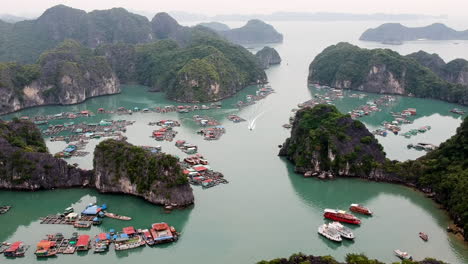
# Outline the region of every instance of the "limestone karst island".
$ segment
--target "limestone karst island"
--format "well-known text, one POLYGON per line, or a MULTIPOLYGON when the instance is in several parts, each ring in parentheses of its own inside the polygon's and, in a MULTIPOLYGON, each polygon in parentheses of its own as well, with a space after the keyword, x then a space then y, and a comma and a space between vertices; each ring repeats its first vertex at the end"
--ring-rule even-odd
POLYGON ((293 1, 217 1, 213 0, 133 1, 24 0, 2 2, 0 17, 0 263, 36 264, 41 262, 74 264, 155 263, 298 264, 468 264, 468 19, 466 15, 468 4, 455 0, 414 1, 394 0, 391 4, 367 0, 293 1))

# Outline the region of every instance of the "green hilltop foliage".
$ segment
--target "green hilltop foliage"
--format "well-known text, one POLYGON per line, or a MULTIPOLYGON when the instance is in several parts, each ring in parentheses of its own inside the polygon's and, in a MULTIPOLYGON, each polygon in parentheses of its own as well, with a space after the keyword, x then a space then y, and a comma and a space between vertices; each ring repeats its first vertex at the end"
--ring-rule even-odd
POLYGON ((387 71, 392 73, 399 82, 404 85, 406 94, 412 94, 418 97, 439 99, 455 103, 461 103, 468 102, 468 88, 462 85, 450 83, 442 79, 436 74, 413 59, 403 56, 389 49, 363 49, 348 43, 339 43, 339 44, 328 47, 314 59, 310 66, 309 81, 331 86, 336 82, 344 81, 348 80, 351 81, 351 89, 356 89, 365 83, 369 72, 374 65, 385 65, 387 71))
MULTIPOLYGON (((187 102, 200 101, 216 101, 232 95, 248 85, 266 82, 266 75, 253 54, 242 47, 228 42, 212 30, 202 26, 184 27, 166 13, 158 13, 151 22, 144 17, 130 13, 123 8, 88 12, 60 5, 48 9, 36 20, 18 22, 14 24, 0 23, 0 61, 34 62, 38 58, 42 78, 46 81, 41 83, 48 85, 57 83, 60 72, 77 73, 73 78, 82 81, 79 75, 88 67, 91 74, 106 74, 110 68, 122 83, 134 83, 150 86, 153 91, 165 91, 170 99, 187 102), (106 70, 100 72, 100 67, 106 70), (54 65, 47 62, 53 61, 54 65)), ((0 76, 3 86, 11 89, 16 88, 21 95, 21 84, 29 84, 38 76, 24 73, 28 68, 11 65, 3 65, 0 69, 9 68, 0 76), (5 81, 7 79, 23 79, 19 82, 5 81), (6 75, 16 75, 7 78, 6 75)), ((46 95, 60 101, 59 86, 47 91, 46 95)))
POLYGON ((123 79, 129 82, 133 82, 152 87, 153 90, 164 90, 167 94, 168 98, 183 101, 207 101, 218 100, 233 94, 246 86, 257 82, 266 80, 266 76, 253 55, 245 49, 216 37, 207 37, 203 35, 193 35, 187 46, 180 46, 176 41, 171 39, 161 40, 157 42, 132 46, 123 44, 101 46, 96 49, 96 53, 107 57, 119 77, 124 74, 123 79), (215 94, 208 88, 213 84, 220 85, 219 93, 215 94), (192 84, 190 80, 194 80, 197 82, 192 84))
POLYGON ((52 49, 66 39, 73 39, 82 44, 89 47, 95 47, 101 43, 116 43, 120 42, 131 43, 142 43, 150 41, 151 27, 147 18, 142 16, 130 13, 122 8, 114 8, 109 10, 95 11, 88 13, 84 11, 60 5, 47 9, 37 20, 28 20, 6 25, 0 24, 0 61, 16 61, 24 63, 33 63, 44 51, 52 49))
MULTIPOLYGON (((112 78, 113 76, 112 70, 105 57, 99 56, 95 56, 93 51, 72 40, 66 40, 54 49, 44 52, 39 58, 37 64, 29 64, 23 65, 12 62, 6 62, 0 63, 0 87, 14 92, 21 102, 24 96, 23 89, 26 86, 36 81, 42 86, 51 88, 43 90, 41 95, 47 100, 57 100, 65 86, 60 82, 61 76, 68 75, 73 79, 75 84, 79 85, 88 89, 95 89, 90 83, 93 79, 97 80, 103 77, 112 78)), ((0 108, 9 107, 10 102, 3 102, 0 108)))
MULTIPOLYGON (((267 261, 264 260, 257 263, 258 264, 386 264, 374 259, 370 259, 363 254, 348 254, 345 259, 345 262, 340 262, 336 260, 330 256, 318 256, 306 255, 302 253, 298 253, 290 256, 288 259, 284 258, 279 258, 267 261)), ((401 262, 395 262, 392 264, 447 264, 441 261, 429 258, 419 261, 404 260, 401 262)))
POLYGON ((310 161, 315 152, 319 154, 317 157, 320 164, 320 170, 325 171, 331 171, 337 174, 345 169, 347 163, 350 164, 350 174, 362 176, 368 175, 373 171, 381 167, 379 165, 385 161, 385 154, 382 150, 383 148, 373 136, 360 121, 351 119, 349 115, 345 115, 339 112, 335 106, 327 105, 318 105, 313 108, 306 108, 297 112, 294 124, 291 138, 287 139, 279 155, 286 155, 293 161, 297 168, 311 169, 310 161), (333 162, 329 157, 329 150, 333 151, 334 157, 333 162))
MULTIPOLYGON (((31 64, 23 65, 12 62, 7 63, 0 63, 0 87, 5 88, 12 91, 16 94, 21 98, 22 94, 22 90, 25 85, 28 85, 39 78, 41 73, 40 65, 35 64, 31 64)), ((5 106, 9 102, 2 102, 2 107, 5 106)))
POLYGON ((0 121, 0 138, 6 139, 12 146, 19 147, 22 151, 29 152, 40 152, 45 153, 48 151, 45 143, 42 137, 41 131, 31 123, 14 118, 11 122, 0 121))
POLYGON ((0 178, 11 181, 14 183, 21 183, 26 180, 31 178, 32 174, 36 169, 36 162, 31 160, 26 154, 35 152, 44 153, 48 152, 47 148, 40 131, 35 125, 30 122, 14 119, 10 122, 0 121, 0 178))
MULTIPOLYGON (((107 166, 112 175, 115 176, 111 181, 118 181, 120 177, 125 176, 129 178, 132 184, 136 184, 138 193, 142 193, 151 191, 154 183, 163 183, 165 187, 170 188, 188 183, 187 177, 184 175, 176 157, 167 154, 161 153, 154 154, 149 151, 137 146, 121 141, 110 139, 102 142, 96 146, 94 163, 99 162, 103 166, 107 166)), ((96 168, 96 163, 93 167, 96 168)))
POLYGON ((331 171, 336 175, 346 167, 347 162, 350 166, 349 172, 346 176, 356 176, 364 178, 373 178, 373 172, 379 172, 379 180, 398 182, 415 186, 421 190, 434 193, 434 199, 445 207, 455 222, 463 228, 465 239, 468 240, 468 191, 468 116, 463 122, 455 135, 442 144, 435 150, 418 159, 404 162, 392 161, 386 158, 383 148, 361 122, 339 112, 334 106, 326 105, 318 105, 313 108, 306 108, 297 112, 290 138, 288 138, 279 154, 287 157, 302 171, 312 170, 310 161, 315 153, 320 154, 316 157, 320 164, 320 171, 331 171), (336 158, 332 162, 328 155, 329 148, 336 158))
POLYGON ((396 170, 397 174, 404 178, 409 182, 415 182, 420 186, 424 188, 428 188, 434 192, 436 200, 447 208, 450 214, 454 219, 456 223, 460 224, 464 230, 465 240, 468 240, 468 141, 468 116, 458 129, 456 134, 445 142, 440 145, 437 149, 416 160, 399 163, 396 170))

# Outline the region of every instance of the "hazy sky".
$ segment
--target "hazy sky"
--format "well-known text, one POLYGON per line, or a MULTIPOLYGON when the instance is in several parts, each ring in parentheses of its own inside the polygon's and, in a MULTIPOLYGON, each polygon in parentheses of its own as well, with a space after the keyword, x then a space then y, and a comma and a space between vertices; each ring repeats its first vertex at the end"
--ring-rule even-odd
POLYGON ((364 13, 374 13, 378 12, 387 13, 406 13, 429 14, 437 15, 441 14, 456 15, 468 15, 468 0, 0 0, 0 13, 21 14, 37 14, 54 5, 62 4, 89 11, 96 9, 107 9, 113 7, 123 7, 128 9, 152 12, 161 11, 183 11, 213 15, 214 14, 220 14, 241 13, 245 14, 258 13, 269 13, 277 11, 293 11, 316 12, 324 11, 331 12, 364 13))

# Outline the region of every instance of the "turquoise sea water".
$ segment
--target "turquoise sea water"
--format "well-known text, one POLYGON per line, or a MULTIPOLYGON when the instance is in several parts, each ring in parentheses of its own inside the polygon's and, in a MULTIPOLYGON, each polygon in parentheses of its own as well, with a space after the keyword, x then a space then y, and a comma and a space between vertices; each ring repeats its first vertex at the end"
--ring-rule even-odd
MULTIPOLYGON (((56 213, 69 206, 80 209, 90 202, 106 203, 111 211, 134 218, 129 223, 106 218, 103 225, 84 232, 94 234, 113 228, 119 229, 127 225, 147 229, 152 222, 167 221, 183 233, 178 243, 151 248, 143 248, 117 253, 112 250, 105 255, 96 255, 91 252, 83 255, 61 256, 46 261, 53 263, 126 263, 161 262, 166 263, 253 263, 260 260, 289 255, 299 251, 315 255, 331 255, 341 260, 350 252, 363 253, 386 262, 396 261, 392 250, 402 249, 411 253, 415 258, 434 257, 453 263, 468 263, 468 246, 445 232, 450 218, 436 204, 419 193, 402 186, 351 179, 340 179, 329 181, 306 179, 294 173, 291 164, 277 156, 278 148, 290 134, 283 126, 292 114, 291 109, 320 91, 306 85, 308 65, 323 48, 339 41, 350 41, 366 48, 381 45, 356 41, 359 35, 368 25, 364 23, 277 22, 273 25, 286 36, 284 43, 275 46, 284 62, 267 70, 268 78, 276 92, 258 103, 239 110, 233 105, 255 91, 255 87, 248 87, 234 97, 223 101, 223 108, 186 114, 135 113, 131 116, 101 115, 74 121, 97 122, 106 118, 136 120, 126 133, 129 142, 140 145, 162 145, 163 151, 182 157, 183 153, 174 146, 174 142, 156 142, 150 136, 153 128, 146 123, 163 119, 178 119, 182 124, 175 139, 184 139, 199 146, 199 152, 208 159, 213 169, 223 172, 230 183, 205 190, 195 187, 195 206, 167 214, 160 208, 135 197, 100 194, 92 190, 58 190, 29 193, 0 191, 0 202, 15 206, 8 214, 0 216, 0 241, 22 240, 32 246, 48 233, 61 232, 68 236, 75 231, 71 226, 39 225, 39 217, 56 213), (366 204, 375 211, 375 217, 362 217, 362 226, 353 228, 357 237, 354 242, 333 243, 318 235, 317 228, 323 221, 322 212, 325 207, 347 209, 354 202, 366 204), (200 127, 191 119, 193 114, 207 115, 218 119, 228 132, 218 141, 206 141, 195 133, 200 127), (230 113, 246 118, 247 122, 235 124, 226 119, 230 113), (418 236, 419 231, 427 232, 431 239, 424 244, 418 236), (248 130, 248 123, 253 123, 256 129, 248 130)), ((453 135, 462 118, 449 112, 455 105, 433 100, 397 97, 395 105, 361 119, 371 130, 377 128, 382 121, 390 119, 389 111, 400 111, 409 107, 418 108, 413 124, 403 126, 403 131, 424 125, 432 125, 430 132, 409 139, 392 135, 379 139, 389 158, 403 160, 415 158, 425 153, 407 149, 406 144, 416 142, 427 142, 438 144, 453 135)), ((121 106, 141 108, 176 104, 164 98, 164 93, 147 93, 145 87, 125 86, 121 94, 90 99, 81 104, 70 106, 47 106, 28 109, 5 117, 56 113, 89 109, 95 113, 98 108, 115 109, 121 106)), ((451 42, 426 42, 393 47, 404 54, 423 48, 431 52, 438 52, 446 59, 467 56, 468 41, 455 45, 451 42)), ((333 102, 341 111, 346 112, 380 95, 368 95, 366 99, 346 98, 333 102)), ((69 163, 78 163, 82 168, 92 168, 92 155, 81 158, 71 158, 69 163)), ((18 263, 37 263, 31 248, 24 258, 10 261, 18 263)), ((62 150, 66 143, 48 141, 48 148, 53 153, 62 150)), ((98 141, 92 141, 86 149, 91 152, 98 141)))

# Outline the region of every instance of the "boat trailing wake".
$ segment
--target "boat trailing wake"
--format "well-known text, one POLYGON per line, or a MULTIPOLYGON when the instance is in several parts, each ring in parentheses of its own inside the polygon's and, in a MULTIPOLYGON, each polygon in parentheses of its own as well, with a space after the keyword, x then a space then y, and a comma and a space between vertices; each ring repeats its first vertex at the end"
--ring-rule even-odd
POLYGON ((255 129, 256 125, 256 122, 259 117, 265 113, 265 111, 262 112, 255 117, 253 119, 251 122, 249 122, 248 128, 251 130, 255 129))

